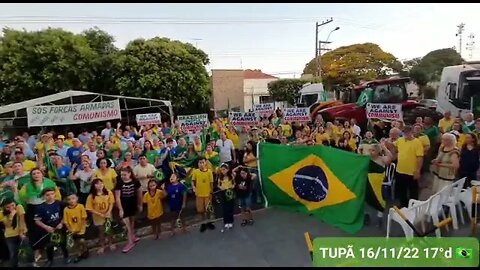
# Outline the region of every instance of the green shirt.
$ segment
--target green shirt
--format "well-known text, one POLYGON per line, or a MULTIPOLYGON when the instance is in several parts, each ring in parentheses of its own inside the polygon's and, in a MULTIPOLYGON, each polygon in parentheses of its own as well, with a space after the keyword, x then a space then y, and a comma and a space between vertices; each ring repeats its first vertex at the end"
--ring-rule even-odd
POLYGON ((155 162, 155 160, 158 155, 158 151, 155 150, 151 150, 147 152, 146 151, 145 155, 147 158, 147 159, 150 164, 154 164, 155 162))
POLYGON ((438 137, 440 133, 440 131, 438 127, 437 126, 433 126, 429 128, 428 128, 423 131, 423 135, 424 134, 429 138, 431 146, 432 145, 434 145, 437 141, 438 137))

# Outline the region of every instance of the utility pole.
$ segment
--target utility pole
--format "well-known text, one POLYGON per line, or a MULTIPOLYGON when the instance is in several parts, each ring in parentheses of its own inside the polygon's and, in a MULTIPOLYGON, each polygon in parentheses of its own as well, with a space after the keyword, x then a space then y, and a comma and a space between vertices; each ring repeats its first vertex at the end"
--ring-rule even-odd
POLYGON ((471 33, 468 37, 469 41, 466 45, 466 49, 469 50, 469 57, 472 61, 473 59, 473 53, 475 46, 475 37, 474 33, 471 33))
POLYGON ((456 36, 459 38, 459 43, 458 52, 461 56, 462 52, 462 35, 465 27, 465 23, 462 23, 457 26, 457 28, 458 28, 456 36))
POLYGON ((332 42, 326 41, 319 41, 318 44, 318 55, 317 60, 318 64, 318 68, 317 72, 319 77, 321 77, 322 73, 321 64, 321 59, 322 51, 328 51, 332 49, 322 48, 322 44, 329 44, 332 42))
MULTIPOLYGON (((329 23, 333 22, 333 18, 331 18, 324 21, 320 22, 322 23, 316 22, 315 33, 316 31, 315 40, 315 58, 316 60, 319 56, 321 52, 320 50, 319 35, 319 27, 323 26, 329 23)), ((321 71, 319 73, 317 70, 318 75, 320 75, 321 71)))

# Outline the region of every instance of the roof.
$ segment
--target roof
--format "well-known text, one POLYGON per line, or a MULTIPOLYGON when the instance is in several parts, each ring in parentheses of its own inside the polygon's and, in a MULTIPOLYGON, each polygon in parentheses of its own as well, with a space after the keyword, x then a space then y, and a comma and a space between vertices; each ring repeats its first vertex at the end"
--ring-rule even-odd
POLYGON ((244 73, 244 79, 277 79, 279 78, 262 72, 259 70, 245 70, 244 73))
POLYGON ((120 99, 141 100, 145 101, 162 102, 166 106, 171 107, 171 101, 143 98, 114 95, 100 94, 91 92, 70 90, 54 94, 33 99, 11 104, 0 107, 0 115, 2 114, 20 110, 30 107, 44 104, 65 99, 72 97, 81 96, 90 96, 88 95, 96 96, 111 97, 120 99))
POLYGON ((301 89, 299 91, 300 94, 306 94, 315 93, 324 92, 324 88, 322 83, 316 83, 314 84, 310 84, 305 86, 301 89))
POLYGON ((408 77, 401 77, 403 78, 398 78, 382 79, 364 82, 354 87, 354 89, 361 89, 365 88, 369 86, 373 86, 385 84, 401 83, 405 83, 410 82, 411 79, 408 77))

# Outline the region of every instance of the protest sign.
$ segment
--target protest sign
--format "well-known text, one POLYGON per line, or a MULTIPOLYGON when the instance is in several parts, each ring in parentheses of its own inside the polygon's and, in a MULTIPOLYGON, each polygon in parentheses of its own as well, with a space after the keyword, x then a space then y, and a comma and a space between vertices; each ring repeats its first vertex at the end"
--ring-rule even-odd
POLYGON ((367 118, 369 119, 392 120, 404 121, 403 120, 402 104, 394 104, 372 103, 367 103, 366 110, 367 118))
POLYGON ((261 116, 268 115, 272 114, 275 110, 274 109, 274 104, 272 103, 264 103, 260 104, 254 104, 253 107, 253 111, 257 113, 261 116))
POLYGON ((284 120, 287 122, 308 122, 312 119, 309 112, 309 108, 305 107, 300 107, 302 108, 286 108, 284 111, 284 120))
POLYGON ((147 114, 137 114, 136 117, 136 121, 138 126, 146 125, 150 125, 161 124, 161 117, 160 113, 151 113, 147 114))
POLYGON ((258 124, 258 117, 257 113, 253 112, 229 112, 229 118, 230 124, 231 124, 235 126, 254 126, 258 124))
POLYGON ((104 121, 114 119, 121 119, 121 114, 119 100, 115 100, 98 102, 63 105, 35 106, 27 108, 27 121, 29 127, 40 126, 68 125, 104 121))
POLYGON ((195 132, 200 130, 206 125, 209 123, 207 114, 196 114, 194 115, 179 115, 178 118, 178 122, 180 123, 180 127, 185 131, 190 131, 195 132))

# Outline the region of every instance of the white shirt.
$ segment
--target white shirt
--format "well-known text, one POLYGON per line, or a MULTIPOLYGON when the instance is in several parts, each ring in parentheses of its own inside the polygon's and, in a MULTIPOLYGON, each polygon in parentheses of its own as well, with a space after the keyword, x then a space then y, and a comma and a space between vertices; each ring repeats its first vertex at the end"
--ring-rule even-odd
POLYGON ((221 139, 217 140, 216 145, 220 150, 219 156, 220 154, 220 159, 221 163, 224 163, 232 161, 232 150, 234 150, 235 149, 233 143, 230 139, 225 139, 227 140, 223 141, 221 139))
POLYGON ((361 130, 361 128, 359 126, 355 125, 354 126, 353 124, 352 129, 355 135, 360 136, 361 130))
POLYGON ((112 131, 112 128, 109 129, 105 128, 101 131, 101 136, 102 136, 104 140, 108 140, 110 139, 110 135, 112 131))
POLYGON ((96 162, 98 158, 97 157, 97 151, 92 151, 88 150, 84 152, 83 151, 82 155, 87 155, 92 163, 92 166, 95 167, 96 167, 96 162))
MULTIPOLYGON (((143 178, 149 176, 153 176, 156 169, 152 164, 148 163, 145 167, 143 167, 139 164, 134 167, 133 172, 136 178, 143 178)), ((147 178, 145 179, 140 179, 139 181, 141 185, 141 190, 143 191, 147 191, 148 189, 148 183, 149 179, 147 178)))

